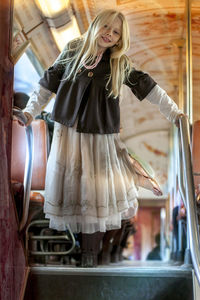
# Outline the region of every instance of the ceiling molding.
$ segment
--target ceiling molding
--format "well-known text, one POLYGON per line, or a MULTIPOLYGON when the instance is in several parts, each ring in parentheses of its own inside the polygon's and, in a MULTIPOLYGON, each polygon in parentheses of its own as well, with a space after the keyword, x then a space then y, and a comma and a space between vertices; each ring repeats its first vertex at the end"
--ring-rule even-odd
POLYGON ((75 16, 81 33, 82 34, 86 32, 91 21, 95 16, 96 14, 95 1, 93 0, 72 0, 71 3, 74 13, 75 16))

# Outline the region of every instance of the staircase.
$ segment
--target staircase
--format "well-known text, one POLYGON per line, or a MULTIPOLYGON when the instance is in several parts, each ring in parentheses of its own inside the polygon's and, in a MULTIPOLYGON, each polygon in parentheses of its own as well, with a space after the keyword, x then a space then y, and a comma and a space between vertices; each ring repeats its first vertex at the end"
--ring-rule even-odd
POLYGON ((107 267, 87 268, 45 266, 35 266, 31 268, 29 279, 25 294, 24 300, 100 300, 200 300, 194 297, 193 292, 193 272, 191 268, 186 268, 172 264, 157 262, 135 262, 125 261, 125 262, 107 267))

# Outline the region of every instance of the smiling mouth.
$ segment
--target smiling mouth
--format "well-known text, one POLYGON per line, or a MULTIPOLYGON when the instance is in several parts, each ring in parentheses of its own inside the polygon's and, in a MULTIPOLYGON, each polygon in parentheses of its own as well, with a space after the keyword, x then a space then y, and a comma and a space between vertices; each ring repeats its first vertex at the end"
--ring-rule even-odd
POLYGON ((110 43, 112 41, 106 37, 104 37, 102 36, 103 41, 107 43, 110 43))

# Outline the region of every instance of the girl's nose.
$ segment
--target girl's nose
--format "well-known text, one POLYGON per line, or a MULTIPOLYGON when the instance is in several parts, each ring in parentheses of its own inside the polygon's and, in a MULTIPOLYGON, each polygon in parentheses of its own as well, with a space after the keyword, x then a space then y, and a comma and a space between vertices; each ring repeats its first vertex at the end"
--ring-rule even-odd
POLYGON ((106 33, 107 35, 111 35, 112 31, 112 29, 111 28, 107 28, 107 32, 106 33))
POLYGON ((107 37, 111 37, 112 33, 111 35, 111 32, 108 32, 106 33, 107 37))

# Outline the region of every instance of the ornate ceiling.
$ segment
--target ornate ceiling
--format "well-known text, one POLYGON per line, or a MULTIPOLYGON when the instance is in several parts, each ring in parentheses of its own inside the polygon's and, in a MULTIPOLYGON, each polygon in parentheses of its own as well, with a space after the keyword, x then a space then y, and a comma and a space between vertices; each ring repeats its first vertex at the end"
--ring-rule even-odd
MULTIPOLYGON (((131 47, 128 54, 134 62, 136 67, 141 69, 150 73, 159 84, 178 102, 179 69, 180 57, 180 50, 177 46, 183 43, 182 52, 183 77, 185 86, 185 63, 186 57, 185 53, 186 29, 186 11, 185 7, 186 0, 111 0, 107 1, 97 0, 71 0, 70 3, 81 33, 86 31, 89 23, 99 11, 105 8, 115 8, 122 12, 126 15, 130 27, 131 41, 131 47)), ((15 0, 15 11, 23 26, 23 30, 26 34, 28 39, 32 40, 32 44, 41 59, 42 64, 46 67, 53 62, 55 58, 58 54, 51 34, 48 34, 49 29, 46 22, 41 16, 35 4, 35 0, 24 1, 26 0, 15 0)), ((200 104, 198 100, 200 91, 199 82, 200 75, 199 50, 200 44, 199 40, 200 26, 200 0, 192 0, 192 41, 193 47, 192 51, 193 57, 193 71, 194 113, 194 120, 199 119, 200 104)))
MULTIPOLYGON (((89 7, 91 19, 96 13, 105 8, 116 8, 126 15, 130 27, 131 39, 131 47, 128 54, 132 59, 137 67, 150 73, 165 90, 178 102, 179 69, 180 51, 179 47, 181 40, 183 44, 182 50, 183 56, 182 61, 183 69, 184 87, 185 85, 185 68, 186 52, 185 48, 186 34, 186 1, 184 0, 134 0, 112 0, 108 1, 96 0, 73 0, 77 7, 89 7)), ((193 56, 193 74, 194 110, 194 121, 200 117, 200 105, 198 100, 200 91, 199 85, 200 71, 199 49, 200 45, 199 39, 200 29, 200 1, 196 0, 192 1, 192 42, 193 48, 192 52, 193 56)))

